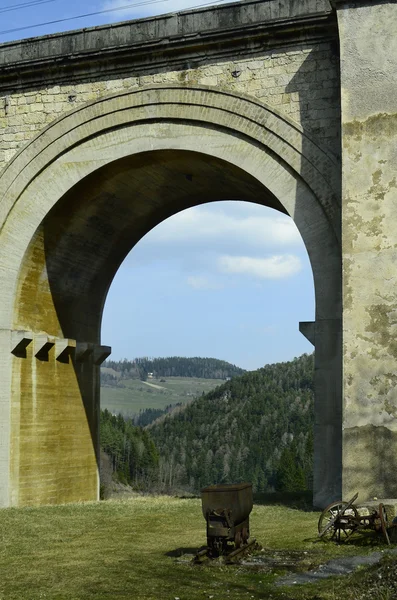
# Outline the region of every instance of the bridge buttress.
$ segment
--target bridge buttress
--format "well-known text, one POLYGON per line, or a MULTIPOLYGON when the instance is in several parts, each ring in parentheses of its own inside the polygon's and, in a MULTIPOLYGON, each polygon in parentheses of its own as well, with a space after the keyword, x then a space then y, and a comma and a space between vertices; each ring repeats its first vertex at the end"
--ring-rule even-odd
POLYGON ((397 498, 397 298, 396 294, 397 284, 397 142, 397 3, 379 0, 347 2, 343 0, 335 0, 339 26, 341 62, 342 132, 342 241, 343 263, 343 380, 344 390, 343 425, 343 499, 349 499, 357 490, 361 501, 371 498, 397 498))

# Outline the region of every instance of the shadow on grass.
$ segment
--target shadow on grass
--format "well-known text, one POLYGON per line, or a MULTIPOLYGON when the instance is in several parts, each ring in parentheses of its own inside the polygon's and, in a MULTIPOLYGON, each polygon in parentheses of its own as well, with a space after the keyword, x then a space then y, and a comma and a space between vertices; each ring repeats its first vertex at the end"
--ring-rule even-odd
POLYGON ((304 540, 306 542, 323 545, 333 544, 341 546, 363 548, 368 548, 372 547, 377 548, 388 548, 385 538, 381 532, 366 530, 363 531, 357 532, 347 539, 338 542, 335 540, 325 540, 318 537, 316 538, 311 537, 304 540))
POLYGON ((187 554, 194 554, 194 555, 198 552, 206 548, 206 546, 202 546, 200 547, 182 547, 176 548, 176 549, 165 553, 165 556, 171 557, 173 558, 177 558, 187 554))
POLYGON ((295 508, 307 512, 313 512, 313 495, 312 491, 304 491, 300 492, 283 492, 255 493, 253 496, 254 504, 272 506, 276 505, 283 506, 290 508, 295 508))
MULTIPOLYGON (((189 565, 172 565, 166 569, 160 565, 152 564, 148 567, 141 563, 133 563, 134 569, 131 573, 131 563, 127 561, 121 561, 116 565, 106 566, 102 574, 101 580, 93 582, 85 588, 85 595, 80 598, 100 600, 108 599, 108 595, 115 598, 120 597, 125 599, 136 598, 148 600, 174 600, 174 598, 189 599, 216 598, 223 600, 230 598, 234 600, 246 598, 253 600, 267 600, 271 598, 275 600, 296 600, 296 596, 291 596, 285 591, 273 587, 273 577, 267 578, 265 574, 242 573, 232 565, 224 567, 221 574, 210 567, 202 566, 198 569, 189 565), (148 586, 148 582, 155 585, 148 586), (112 586, 108 586, 111 580, 112 586)), ((304 600, 320 600, 319 596, 309 595, 304 600)))

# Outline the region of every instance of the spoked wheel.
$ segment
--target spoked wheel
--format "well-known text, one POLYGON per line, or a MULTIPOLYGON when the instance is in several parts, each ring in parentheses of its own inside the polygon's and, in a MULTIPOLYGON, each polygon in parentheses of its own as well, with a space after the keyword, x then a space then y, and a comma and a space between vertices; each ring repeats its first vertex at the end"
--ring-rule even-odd
POLYGON ((356 529, 354 522, 359 517, 358 512, 354 505, 342 501, 331 503, 328 507, 326 507, 319 518, 318 527, 319 536, 323 539, 329 541, 335 541, 339 542, 346 541, 356 529))
POLYGON ((388 530, 390 526, 386 510, 383 504, 381 503, 378 510, 381 524, 382 531, 385 539, 388 545, 390 545, 390 538, 389 540, 388 530))

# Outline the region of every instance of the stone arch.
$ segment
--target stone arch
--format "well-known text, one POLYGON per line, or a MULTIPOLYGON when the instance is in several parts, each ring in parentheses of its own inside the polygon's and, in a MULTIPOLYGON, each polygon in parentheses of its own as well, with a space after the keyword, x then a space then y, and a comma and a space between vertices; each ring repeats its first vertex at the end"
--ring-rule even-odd
MULTIPOLYGON (((0 176, 0 283, 1 295, 0 324, 6 356, 3 368, 6 384, 1 400, 10 425, 0 459, 11 466, 2 505, 89 499, 98 494, 95 455, 97 450, 98 374, 94 352, 100 352, 100 318, 108 287, 127 251, 154 225, 174 213, 206 199, 244 199, 265 204, 291 214, 300 231, 312 262, 316 295, 316 326, 311 335, 316 345, 316 407, 317 415, 315 483, 316 504, 339 496, 341 471, 340 424, 331 414, 340 413, 340 236, 339 169, 336 161, 297 124, 257 100, 214 89, 166 85, 130 91, 100 99, 68 113, 50 125, 13 158, 0 176), (24 457, 19 437, 22 397, 29 397, 30 414, 36 397, 52 384, 57 395, 66 387, 76 409, 83 407, 80 434, 85 454, 77 477, 69 476, 65 466, 63 480, 40 494, 32 491, 28 479, 20 479, 24 457), (132 172, 143 199, 125 227, 117 218, 111 231, 102 228, 116 214, 107 210, 113 191, 125 208, 131 204, 127 182, 132 172), (82 359, 59 360, 62 347, 71 350, 73 343, 77 340, 82 359), (91 483, 87 496, 78 484, 75 495, 64 493, 71 481, 87 482, 88 472, 91 483), (150 198, 144 191, 147 180, 159 179, 150 198), (188 186, 190 163, 196 170, 194 186, 188 186), (169 173, 178 173, 178 186, 171 187, 169 173), (322 450, 325 435, 331 450, 322 450), (22 345, 25 358, 14 354, 22 345), (96 207, 94 213, 84 212, 86 206, 96 207), (208 178, 217 185, 203 185, 208 178), (41 351, 46 360, 36 361, 41 351), (83 347, 91 358, 85 361, 83 347)), ((52 467, 30 465, 37 478, 47 477, 52 467)))

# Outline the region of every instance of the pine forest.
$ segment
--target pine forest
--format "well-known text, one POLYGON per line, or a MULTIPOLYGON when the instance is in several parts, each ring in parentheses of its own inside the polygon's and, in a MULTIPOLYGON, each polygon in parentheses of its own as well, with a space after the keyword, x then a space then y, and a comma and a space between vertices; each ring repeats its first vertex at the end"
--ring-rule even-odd
POLYGON ((313 424, 313 355, 304 355, 289 362, 270 365, 258 370, 233 377, 210 392, 176 409, 163 411, 162 415, 153 421, 148 414, 145 428, 133 425, 134 421, 112 416, 108 411, 102 412, 101 427, 101 446, 110 457, 116 476, 138 488, 150 491, 198 493, 201 488, 210 484, 251 481, 255 492, 309 490, 312 486, 313 424))

